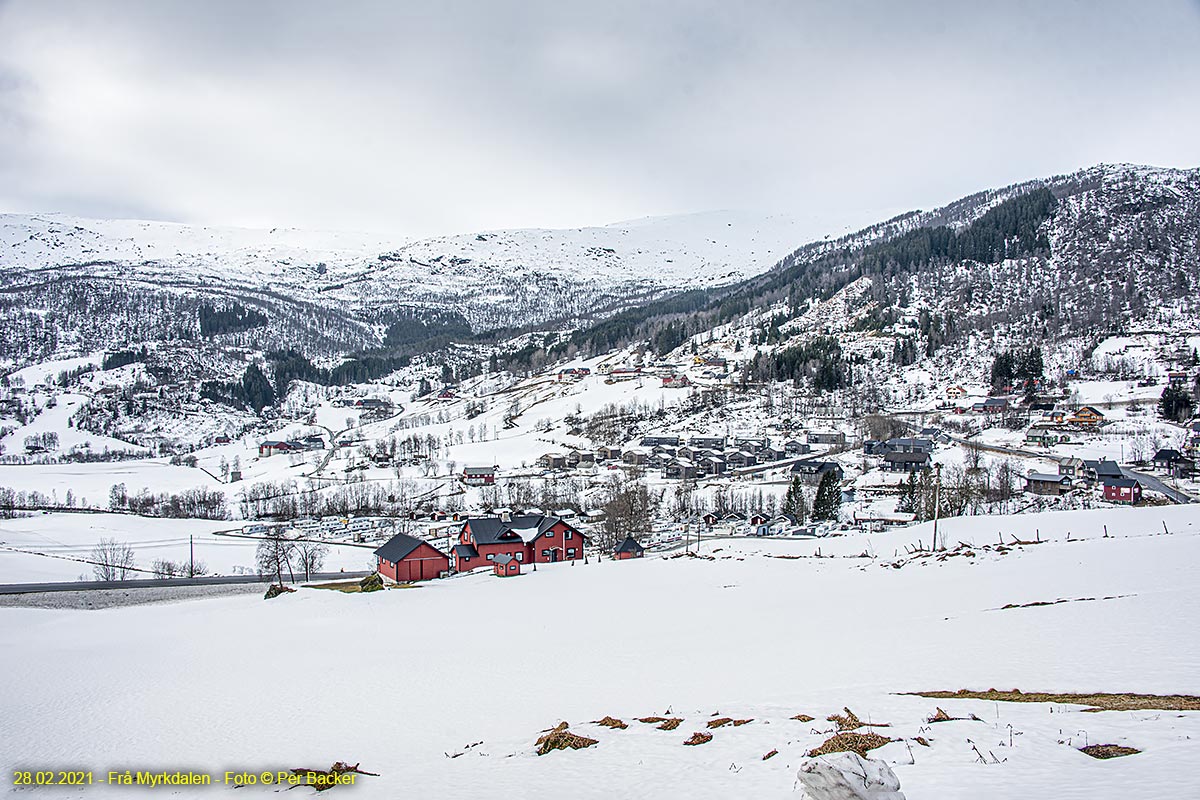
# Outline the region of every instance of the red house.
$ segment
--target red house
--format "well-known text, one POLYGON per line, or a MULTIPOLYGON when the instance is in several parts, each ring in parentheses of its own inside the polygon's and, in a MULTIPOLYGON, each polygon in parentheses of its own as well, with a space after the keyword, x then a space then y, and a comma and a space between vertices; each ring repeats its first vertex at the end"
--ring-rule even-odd
POLYGON ((374 551, 377 558, 377 570, 381 576, 400 582, 408 582, 436 578, 443 573, 449 571, 450 563, 449 557, 426 542, 405 534, 401 533, 394 536, 383 545, 374 551))
POLYGON ((521 562, 513 557, 505 555, 501 555, 493 558, 493 571, 496 576, 503 577, 519 575, 521 562))
POLYGON ((512 516, 505 515, 501 517, 477 517, 466 520, 460 533, 460 541, 453 549, 456 570, 462 572, 493 565, 498 557, 507 556, 519 563, 546 563, 582 559, 586 536, 559 517, 530 515, 512 516))
POLYGON ((633 537, 627 537, 622 543, 615 548, 613 557, 617 560, 624 560, 634 558, 642 558, 644 554, 644 547, 637 542, 633 537))
POLYGON ((1120 503, 1135 504, 1141 500, 1142 494, 1141 484, 1137 480, 1123 477, 1121 478, 1104 478, 1103 483, 1103 496, 1105 500, 1120 503))

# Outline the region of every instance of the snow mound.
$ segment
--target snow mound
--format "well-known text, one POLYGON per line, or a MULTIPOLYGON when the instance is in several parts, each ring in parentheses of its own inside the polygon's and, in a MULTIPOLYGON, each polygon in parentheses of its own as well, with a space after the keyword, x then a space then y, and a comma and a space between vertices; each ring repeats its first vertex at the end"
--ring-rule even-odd
POLYGON ((864 758, 855 753, 840 753, 811 759, 802 765, 798 773, 798 778, 802 787, 800 796, 809 800, 906 800, 900 789, 900 782, 889 766, 882 761, 864 758))

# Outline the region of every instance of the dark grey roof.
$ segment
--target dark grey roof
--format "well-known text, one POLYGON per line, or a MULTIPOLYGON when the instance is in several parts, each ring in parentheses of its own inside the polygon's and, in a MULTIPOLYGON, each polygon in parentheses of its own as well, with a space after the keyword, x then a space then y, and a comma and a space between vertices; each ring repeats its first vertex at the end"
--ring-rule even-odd
POLYGON ((840 468, 835 462, 827 461, 822 461, 802 460, 793 464, 791 472, 797 473, 818 474, 840 468))
POLYGON ((492 561, 494 564, 505 565, 514 560, 513 556, 506 554, 498 554, 493 557, 492 561))
POLYGON ((627 537, 614 551, 616 554, 628 552, 633 553, 639 553, 644 551, 644 547, 637 542, 633 537, 627 537))
POLYGON ((1061 483, 1068 481, 1070 479, 1065 476, 1057 474, 1031 472, 1026 476, 1028 481, 1034 482, 1061 483))
MULTIPOLYGON (((516 515, 505 521, 498 517, 473 517, 466 521, 477 544, 490 544, 511 541, 523 541, 522 534, 516 531, 536 528, 539 535, 544 533, 561 520, 556 516, 516 515)), ((564 523, 582 538, 587 538, 574 527, 564 523)))
POLYGON ((889 451, 883 455, 883 460, 888 462, 913 463, 924 463, 931 460, 930 454, 926 452, 897 452, 889 451))
POLYGON ((1105 478, 1103 482, 1104 485, 1119 488, 1131 488, 1140 483, 1133 479, 1121 477, 1123 478, 1105 478))
POLYGON ((457 544, 452 548, 457 558, 473 558, 478 557, 479 553, 474 546, 466 544, 457 544))
POLYGON ((403 533, 398 533, 374 551, 376 555, 392 563, 398 563, 423 544, 427 544, 424 541, 403 533))
POLYGON ((1095 471, 1098 477, 1111 477, 1118 478, 1123 476, 1120 466, 1115 462, 1104 459, 1099 460, 1087 460, 1084 462, 1086 467, 1095 471))
POLYGON ((1178 450, 1170 448, 1162 448, 1156 453, 1152 460, 1155 461, 1176 461, 1182 458, 1182 454, 1178 450))

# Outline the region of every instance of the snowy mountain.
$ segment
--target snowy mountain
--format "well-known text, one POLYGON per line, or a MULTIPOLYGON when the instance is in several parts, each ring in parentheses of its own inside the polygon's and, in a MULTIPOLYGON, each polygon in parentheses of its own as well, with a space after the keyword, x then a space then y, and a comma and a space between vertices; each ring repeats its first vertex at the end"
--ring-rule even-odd
POLYGON ((556 320, 585 317, 682 288, 719 286, 765 270, 812 233, 790 218, 716 212, 705 214, 640 220, 597 228, 495 231, 409 241, 361 234, 199 227, 157 222, 88 220, 56 215, 0 215, 0 284, 6 290, 0 313, 21 334, 23 345, 1 355, 51 354, 84 339, 115 347, 128 341, 157 340, 195 331, 196 310, 202 301, 224 308, 238 301, 268 316, 263 336, 241 337, 261 346, 300 340, 318 351, 335 352, 382 344, 388 326, 401 317, 460 321, 458 329, 528 328, 556 320), (138 319, 137 308, 161 306, 156 325, 138 319))

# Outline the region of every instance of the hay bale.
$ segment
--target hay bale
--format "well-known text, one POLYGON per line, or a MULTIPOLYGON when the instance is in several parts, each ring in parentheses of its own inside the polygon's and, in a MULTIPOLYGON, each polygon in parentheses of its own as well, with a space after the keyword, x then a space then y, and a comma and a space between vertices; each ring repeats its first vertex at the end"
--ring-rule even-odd
POLYGON ((536 744, 536 753, 540 756, 544 755, 553 750, 580 749, 592 746, 598 743, 598 740, 574 734, 568 730, 568 724, 564 721, 537 739, 536 744))
POLYGON ((827 740, 820 746, 810 751, 807 755, 811 758, 828 754, 845 752, 854 753, 865 758, 868 751, 882 746, 894 740, 872 732, 865 733, 843 732, 835 735, 827 740))
POLYGON ((686 746, 692 746, 704 744, 712 740, 713 736, 709 733, 698 731, 693 733, 691 737, 683 743, 686 746))
POLYGON ((612 729, 627 729, 629 725, 621 720, 610 716, 606 716, 595 723, 601 726, 612 729))

